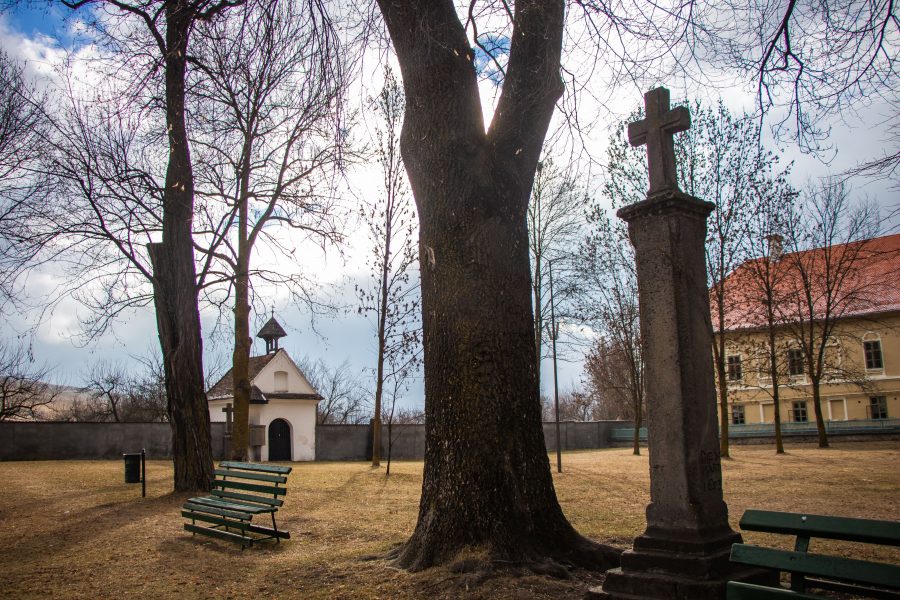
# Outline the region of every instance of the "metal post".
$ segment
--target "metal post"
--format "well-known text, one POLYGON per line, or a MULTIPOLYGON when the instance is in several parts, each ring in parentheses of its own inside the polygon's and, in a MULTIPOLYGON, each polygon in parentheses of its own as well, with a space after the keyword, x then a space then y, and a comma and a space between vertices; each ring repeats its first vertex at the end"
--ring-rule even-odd
POLYGON ((551 312, 551 324, 549 334, 552 341, 554 385, 555 419, 557 462, 557 467, 558 473, 562 473, 561 452, 561 440, 559 418, 559 408, 557 366, 557 362, 556 341, 558 337, 559 327, 555 320, 555 301, 553 293, 552 260, 548 262, 549 269, 551 312))
POLYGON ((146 498, 146 451, 142 447, 141 456, 141 473, 142 493, 142 497, 146 498))

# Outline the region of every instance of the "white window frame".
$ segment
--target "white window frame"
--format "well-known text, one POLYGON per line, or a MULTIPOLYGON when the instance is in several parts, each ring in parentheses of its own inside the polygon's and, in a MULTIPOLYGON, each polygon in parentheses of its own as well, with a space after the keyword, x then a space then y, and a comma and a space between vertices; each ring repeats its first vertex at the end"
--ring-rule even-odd
POLYGON ((884 365, 885 361, 884 352, 884 346, 881 338, 879 334, 875 332, 870 331, 865 333, 862 338, 862 344, 863 364, 868 375, 873 375, 884 374, 884 365), (866 362, 866 355, 865 344, 868 342, 878 342, 879 351, 882 367, 869 369, 866 362))
POLYGON ((787 356, 786 364, 787 368, 786 371, 789 384, 803 384, 807 383, 807 371, 806 373, 807 366, 806 357, 802 348, 791 346, 785 349, 787 356), (790 353, 793 352, 799 352, 801 357, 802 365, 802 374, 791 374, 791 364, 790 353))
POLYGON ((809 401, 805 400, 791 400, 791 418, 790 422, 795 423, 806 423, 811 422, 809 416, 809 401), (806 419, 802 421, 796 420, 796 410, 795 405, 803 403, 803 414, 806 419))
POLYGON ((727 354, 726 352, 725 363, 726 379, 729 385, 739 386, 744 384, 744 361, 741 353, 735 353, 727 354), (737 363, 740 371, 740 377, 732 379, 731 376, 729 359, 736 358, 738 359, 737 363))

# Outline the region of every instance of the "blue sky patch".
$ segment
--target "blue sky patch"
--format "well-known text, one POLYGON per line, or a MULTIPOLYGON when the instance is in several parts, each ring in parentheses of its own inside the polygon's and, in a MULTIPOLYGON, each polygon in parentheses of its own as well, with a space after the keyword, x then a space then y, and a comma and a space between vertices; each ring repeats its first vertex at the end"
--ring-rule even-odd
POLYGON ((475 46, 475 68, 479 76, 489 80, 498 87, 502 85, 504 74, 497 63, 505 70, 510 50, 510 39, 506 36, 491 34, 485 34, 478 37, 478 41, 484 48, 475 46))

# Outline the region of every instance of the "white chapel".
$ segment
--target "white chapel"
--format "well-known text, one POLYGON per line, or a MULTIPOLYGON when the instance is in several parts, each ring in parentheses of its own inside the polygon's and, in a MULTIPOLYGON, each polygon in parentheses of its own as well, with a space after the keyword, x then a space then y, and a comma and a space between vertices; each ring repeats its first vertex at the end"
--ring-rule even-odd
MULTIPOLYGON (((250 456, 252 460, 265 461, 310 461, 315 459, 315 438, 317 405, 322 398, 310 383, 285 350, 278 347, 278 339, 287 335, 273 315, 256 336, 266 341, 266 354, 250 358, 249 364, 251 391, 249 419, 250 425, 250 456)), ((233 402, 232 370, 231 369, 208 391, 208 400, 211 422, 230 422, 230 413, 233 402)))

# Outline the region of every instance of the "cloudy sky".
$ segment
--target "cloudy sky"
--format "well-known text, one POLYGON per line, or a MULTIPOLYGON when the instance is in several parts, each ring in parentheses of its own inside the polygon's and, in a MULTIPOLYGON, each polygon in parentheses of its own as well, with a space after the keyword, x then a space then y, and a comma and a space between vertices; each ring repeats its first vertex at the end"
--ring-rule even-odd
MULTIPOLYGON (((370 320, 356 313, 354 286, 366 282, 365 256, 368 248, 363 228, 348 236, 352 241, 342 256, 333 251, 308 255, 309 272, 323 282, 335 304, 344 305, 330 317, 321 317, 312 322, 308 313, 290 301, 286 292, 275 290, 263 302, 266 314, 273 306, 276 317, 290 334, 282 343, 296 359, 306 356, 336 366, 347 360, 360 374, 373 368, 375 352, 374 327, 370 320)), ((77 386, 88 365, 100 359, 134 363, 134 357, 158 351, 152 307, 130 313, 100 339, 82 340, 78 321, 85 311, 72 300, 64 300, 39 322, 37 310, 21 314, 3 314, 9 325, 2 333, 8 340, 21 333, 20 343, 31 343, 38 359, 56 367, 57 381, 77 386), (35 336, 23 336, 38 322, 35 336)), ((860 114, 849 114, 832 121, 831 152, 819 157, 804 155, 791 145, 781 145, 786 160, 794 160, 793 183, 799 188, 814 178, 841 171, 883 153, 885 125, 896 119, 896 107, 876 102, 863 108, 860 114)), ((28 73, 40 77, 52 77, 53 68, 62 61, 67 50, 78 49, 80 25, 58 4, 46 11, 20 7, 16 12, 0 15, 0 43, 7 53, 26 62, 28 73)), ((854 180, 855 194, 872 198, 888 210, 900 205, 896 183, 879 180, 854 180)), ((641 101, 640 90, 622 89, 602 110, 607 124, 617 122, 641 101)), ((752 86, 737 86, 717 90, 734 113, 753 107, 752 86)), ((223 335, 205 340, 208 364, 225 367, 230 354, 229 339, 223 335)), ((581 357, 575 356, 574 360, 560 364, 560 390, 577 387, 582 377, 581 357)), ((373 169, 362 169, 351 175, 350 198, 378 184, 373 169)), ((39 298, 53 287, 53 273, 34 273, 26 284, 30 296, 39 298)), ((674 98, 699 95, 709 101, 713 90, 697 90, 695 85, 677 81, 665 81, 674 98)), ((604 140, 608 138, 608 128, 600 127, 590 141, 593 156, 602 156, 604 140)), ((496 91, 489 78, 483 82, 483 101, 488 121, 496 91)), ((404 403, 409 406, 422 405, 421 379, 414 381, 404 403)), ((542 383, 545 393, 552 393, 552 366, 548 358, 544 361, 542 383)), ((212 330, 216 315, 207 310, 202 316, 206 335, 212 330)), ((258 328, 269 315, 261 313, 250 327, 258 328)), ((377 58, 369 61, 373 73, 380 72, 377 58)), ((586 184, 598 190, 600 174, 586 184)), ((254 347, 255 354, 264 351, 260 340, 254 347)))

